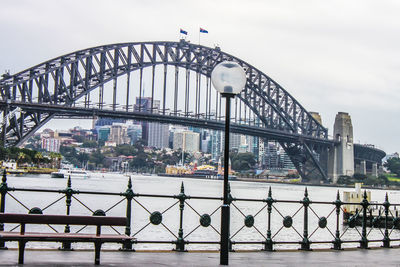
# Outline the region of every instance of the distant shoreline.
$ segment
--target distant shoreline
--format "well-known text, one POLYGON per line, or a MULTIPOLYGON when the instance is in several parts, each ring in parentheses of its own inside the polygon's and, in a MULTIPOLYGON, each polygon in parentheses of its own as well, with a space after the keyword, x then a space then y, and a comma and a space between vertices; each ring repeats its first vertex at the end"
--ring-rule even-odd
MULTIPOLYGON (((312 186, 329 187, 350 188, 354 188, 354 185, 333 184, 319 184, 315 183, 297 182, 293 182, 279 181, 266 179, 248 178, 239 177, 235 180, 237 181, 256 182, 265 183, 286 184, 304 186, 312 186)), ((362 188, 364 189, 368 189, 389 190, 400 190, 400 188, 399 187, 391 188, 376 187, 367 185, 363 185, 362 188)))
MULTIPOLYGON (((326 184, 320 183, 322 184, 315 183, 299 182, 279 181, 270 179, 260 178, 250 178, 238 177, 235 179, 230 181, 252 182, 263 183, 284 184, 303 186, 311 186, 326 187, 330 187, 345 188, 354 189, 354 185, 332 184, 326 184)), ((200 179, 209 180, 220 180, 218 179, 213 179, 197 176, 198 177, 182 176, 162 175, 158 175, 159 177, 180 178, 200 179)), ((365 189, 389 190, 400 190, 400 188, 398 187, 389 187, 385 188, 383 187, 376 187, 368 185, 363 185, 362 188, 365 189)))

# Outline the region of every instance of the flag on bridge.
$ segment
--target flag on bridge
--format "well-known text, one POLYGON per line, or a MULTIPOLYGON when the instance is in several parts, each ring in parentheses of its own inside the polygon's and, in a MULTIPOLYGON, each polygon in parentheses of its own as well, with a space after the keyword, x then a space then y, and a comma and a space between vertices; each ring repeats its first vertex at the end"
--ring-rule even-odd
POLYGON ((180 29, 180 33, 186 35, 187 35, 187 31, 186 31, 182 29, 180 29))
POLYGON ((208 31, 206 29, 202 28, 200 28, 200 33, 208 33, 208 31))

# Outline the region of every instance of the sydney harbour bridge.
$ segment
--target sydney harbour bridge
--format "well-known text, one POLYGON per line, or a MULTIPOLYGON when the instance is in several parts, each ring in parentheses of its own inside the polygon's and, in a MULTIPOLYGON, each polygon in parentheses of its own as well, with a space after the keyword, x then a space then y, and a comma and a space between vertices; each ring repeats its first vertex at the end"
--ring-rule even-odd
MULTIPOLYGON (((178 42, 144 42, 104 45, 78 51, 55 58, 13 75, 4 74, 0 80, 0 104, 2 120, 1 139, 4 146, 19 146, 51 119, 62 117, 105 117, 141 120, 219 130, 223 130, 225 121, 224 100, 217 91, 212 88, 210 78, 213 68, 220 62, 227 60, 239 63, 246 73, 247 81, 244 90, 237 96, 232 104, 231 117, 231 131, 235 133, 256 136, 265 141, 277 141, 288 155, 304 180, 310 179, 327 180, 331 175, 329 169, 339 154, 334 151, 346 140, 337 137, 329 139, 328 130, 287 91, 265 73, 246 62, 234 56, 223 52, 219 47, 211 48, 194 44, 182 40, 178 42), (144 109, 135 105, 134 99, 146 98, 151 99, 151 109, 144 109)), ((385 153, 379 149, 354 144, 354 161, 372 164, 380 164, 385 153)))

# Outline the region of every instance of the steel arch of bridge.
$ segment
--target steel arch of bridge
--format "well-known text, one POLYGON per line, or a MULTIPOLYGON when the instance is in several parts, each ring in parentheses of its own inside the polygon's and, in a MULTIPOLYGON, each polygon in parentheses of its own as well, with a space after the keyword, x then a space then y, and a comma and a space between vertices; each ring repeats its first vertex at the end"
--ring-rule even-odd
POLYGON ((101 46, 78 51, 50 60, 13 75, 4 75, 0 82, 0 92, 3 121, 2 137, 5 146, 19 145, 50 119, 62 115, 92 115, 116 117, 127 117, 179 124, 202 125, 206 128, 219 129, 224 120, 223 114, 216 112, 221 106, 221 99, 218 94, 212 99, 210 76, 215 65, 222 61, 228 60, 238 62, 246 72, 247 80, 245 89, 238 95, 239 103, 244 110, 233 116, 232 127, 235 132, 241 132, 279 141, 303 177, 317 176, 326 180, 326 163, 321 163, 322 153, 335 143, 328 139, 328 131, 292 96, 277 83, 265 74, 244 61, 221 51, 218 47, 213 48, 192 44, 182 40, 178 42, 146 42, 115 44, 101 46), (148 68, 152 69, 151 110, 141 110, 141 104, 135 110, 130 102, 130 74, 136 71, 140 73, 139 99, 142 97, 142 87, 143 71, 148 68), (173 105, 169 108, 166 104, 167 93, 168 67, 174 67, 175 85, 173 105), (117 96, 118 89, 117 78, 126 76, 127 87, 125 103, 119 103, 117 96), (195 103, 189 108, 189 102, 194 100, 189 97, 190 72, 196 72, 196 80, 195 103), (154 73, 158 67, 164 68, 163 83, 162 88, 155 88, 154 73), (107 83, 112 83, 112 102, 109 109, 104 105, 105 87, 107 83), (180 68, 186 73, 185 90, 185 99, 178 93, 180 68), (153 106, 154 95, 159 89, 162 96, 159 109, 153 106), (98 92, 98 104, 92 105, 90 101, 91 94, 96 88, 98 92), (201 77, 206 77, 206 91, 200 90, 201 77), (185 100, 185 110, 178 110, 178 103, 185 100), (201 112, 201 100, 206 98, 205 109, 201 112), (216 102, 215 111, 211 111, 212 101, 216 102))

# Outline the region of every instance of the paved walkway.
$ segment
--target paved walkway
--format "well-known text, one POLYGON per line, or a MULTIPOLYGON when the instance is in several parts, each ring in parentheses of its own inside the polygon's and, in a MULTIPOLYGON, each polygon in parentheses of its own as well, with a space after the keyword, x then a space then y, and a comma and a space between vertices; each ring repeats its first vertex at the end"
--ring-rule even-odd
MULTIPOLYGON (((391 249, 349 250, 343 251, 317 251, 305 252, 299 251, 287 252, 238 252, 230 253, 230 266, 334 266, 400 266, 400 248, 393 248, 391 249)), ((219 252, 214 253, 210 252, 205 253, 191 252, 182 253, 176 252, 134 252, 102 251, 101 256, 101 266, 219 266, 219 252)), ((27 250, 25 253, 25 266, 93 266, 94 258, 94 251, 68 251, 46 250, 27 250)), ((0 265, 5 266, 17 266, 18 251, 11 249, 9 250, 0 250, 0 265)))

